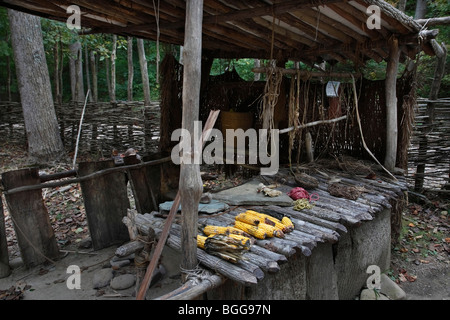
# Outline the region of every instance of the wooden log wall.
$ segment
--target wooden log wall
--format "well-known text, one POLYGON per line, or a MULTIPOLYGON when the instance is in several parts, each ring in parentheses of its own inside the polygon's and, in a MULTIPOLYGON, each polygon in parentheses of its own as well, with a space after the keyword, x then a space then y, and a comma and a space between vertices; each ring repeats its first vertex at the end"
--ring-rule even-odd
MULTIPOLYGON (((159 101, 145 107, 142 102, 135 101, 133 102, 121 102, 113 104, 108 102, 88 103, 86 107, 79 147, 79 151, 94 153, 106 157, 110 156, 112 149, 116 149, 122 152, 132 147, 143 153, 158 150, 160 120, 159 101)), ((26 137, 21 103, 16 102, 0 102, 0 139, 11 142, 26 143, 26 137)), ((84 104, 69 103, 61 105, 55 104, 60 130, 66 149, 74 150, 78 132, 79 124, 84 104)))
POLYGON ((425 171, 423 177, 424 183, 423 185, 425 189, 438 189, 446 184, 450 184, 450 98, 436 100, 433 102, 434 106, 432 115, 427 110, 427 103, 430 101, 423 99, 419 99, 415 116, 414 129, 410 146, 408 151, 409 159, 409 168, 408 180, 409 184, 414 185, 416 174, 416 169, 418 165, 425 164, 425 171), (425 152, 419 152, 419 144, 425 140, 427 147, 425 152), (427 121, 432 117, 434 121, 427 121))

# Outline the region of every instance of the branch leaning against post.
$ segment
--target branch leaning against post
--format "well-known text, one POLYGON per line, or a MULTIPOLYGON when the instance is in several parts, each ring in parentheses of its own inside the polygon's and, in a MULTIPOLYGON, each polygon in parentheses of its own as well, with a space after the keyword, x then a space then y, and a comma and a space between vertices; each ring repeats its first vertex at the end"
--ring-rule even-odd
MULTIPOLYGON (((156 267, 158 261, 161 254, 166 241, 169 234, 170 228, 181 201, 180 191, 178 191, 166 221, 162 232, 149 265, 146 272, 140 288, 136 297, 137 300, 143 300, 145 296, 150 285, 151 278, 156 267)), ((205 142, 209 139, 209 136, 214 125, 220 112, 220 110, 211 111, 211 112, 206 122, 205 127, 202 133, 201 140, 199 145, 203 146, 205 142)))

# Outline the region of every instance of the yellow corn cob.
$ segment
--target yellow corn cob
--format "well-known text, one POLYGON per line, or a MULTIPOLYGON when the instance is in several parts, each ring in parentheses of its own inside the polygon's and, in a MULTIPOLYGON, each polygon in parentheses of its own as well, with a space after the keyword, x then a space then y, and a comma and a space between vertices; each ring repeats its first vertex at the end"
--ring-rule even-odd
POLYGON ((258 226, 258 228, 263 229, 266 233, 268 237, 274 237, 284 238, 285 236, 282 230, 270 225, 264 223, 260 223, 258 226))
POLYGON ((203 230, 203 231, 207 236, 215 234, 224 234, 226 235, 235 234, 243 236, 246 236, 245 232, 239 229, 233 227, 229 227, 213 226, 207 225, 203 230))
POLYGON ((283 217, 281 221, 283 225, 287 226, 288 230, 289 230, 288 232, 292 231, 294 230, 294 226, 292 222, 289 218, 285 216, 286 217, 283 217))
POLYGON ((259 227, 251 225, 247 223, 246 223, 236 220, 235 223, 235 227, 246 232, 251 235, 259 239, 265 239, 265 238, 267 235, 263 228, 257 228, 259 227))
POLYGON ((249 224, 254 226, 258 226, 258 224, 264 222, 264 219, 258 216, 253 215, 244 213, 241 213, 235 217, 235 220, 249 224))
POLYGON ((247 210, 246 213, 252 215, 261 219, 264 219, 263 223, 274 226, 284 232, 289 232, 288 227, 281 222, 280 220, 269 215, 250 210, 247 210))
POLYGON ((207 238, 207 237, 199 235, 197 235, 197 247, 202 248, 200 249, 205 249, 205 242, 207 238))
POLYGON ((251 242, 249 238, 245 236, 234 234, 229 234, 228 236, 234 239, 239 241, 246 249, 249 249, 251 244, 251 242))

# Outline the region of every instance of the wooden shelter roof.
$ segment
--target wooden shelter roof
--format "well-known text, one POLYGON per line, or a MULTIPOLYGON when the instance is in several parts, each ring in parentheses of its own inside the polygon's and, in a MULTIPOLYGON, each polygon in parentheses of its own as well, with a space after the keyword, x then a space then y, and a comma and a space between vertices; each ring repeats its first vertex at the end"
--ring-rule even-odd
MULTIPOLYGON (((388 57, 388 41, 394 35, 398 37, 403 55, 413 57, 421 49, 429 54, 433 54, 427 38, 431 33, 421 33, 421 26, 409 17, 384 1, 372 0, 205 0, 203 14, 203 49, 215 57, 234 58, 254 58, 302 61, 308 63, 327 61, 341 61, 350 60, 360 63, 370 59, 380 62, 388 57), (371 5, 377 5, 381 11, 380 29, 368 29, 367 19, 374 14, 366 9, 371 5)), ((43 17, 65 22, 71 14, 66 13, 67 6, 78 5, 81 10, 81 25, 85 33, 108 33, 157 40, 158 36, 161 42, 182 45, 184 41, 186 2, 182 0, 99 0, 95 1, 77 0, 0 0, 0 5, 43 17)))

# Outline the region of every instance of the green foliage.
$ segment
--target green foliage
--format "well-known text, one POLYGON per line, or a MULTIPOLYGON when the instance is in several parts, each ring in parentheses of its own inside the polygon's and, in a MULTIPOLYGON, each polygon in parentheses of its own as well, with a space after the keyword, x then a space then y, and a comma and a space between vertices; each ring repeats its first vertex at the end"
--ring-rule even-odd
MULTIPOLYGON (((53 82, 54 60, 54 49, 56 45, 61 44, 63 49, 63 101, 70 101, 69 45, 75 41, 80 41, 83 47, 87 47, 89 51, 94 51, 97 58, 99 101, 109 101, 106 79, 106 59, 111 59, 112 41, 112 35, 106 34, 98 34, 79 36, 75 30, 69 30, 65 24, 51 20, 41 19, 44 44, 50 74, 53 82)), ((0 7, 0 94, 2 99, 6 96, 7 57, 10 57, 9 67, 12 75, 12 87, 13 95, 18 92, 15 76, 15 69, 9 34, 9 26, 6 8, 0 7)), ((127 60, 127 39, 119 36, 117 40, 116 71, 116 96, 118 100, 127 100, 128 65, 127 60)), ((211 71, 211 75, 217 75, 229 70, 235 70, 245 81, 254 81, 254 74, 251 70, 254 66, 254 59, 241 59, 237 60, 221 59, 214 59, 211 71)), ((420 56, 418 70, 418 92, 420 96, 427 96, 434 72, 435 58, 424 55, 420 56)), ((156 67, 157 54, 156 43, 152 41, 145 41, 145 46, 152 100, 159 99, 159 86, 157 82, 156 67)), ((428 1, 427 18, 450 16, 450 0, 432 0, 428 1)), ((142 83, 136 41, 134 41, 133 59, 134 63, 134 75, 133 94, 135 100, 143 100, 142 83)), ((385 78, 386 62, 378 63, 370 61, 360 70, 366 78, 374 80, 385 78)), ((450 57, 447 61, 447 71, 442 81, 440 97, 450 96, 450 57)), ((440 32, 437 38, 438 42, 450 43, 450 26, 434 26, 427 29, 439 28, 440 32)), ((351 71, 355 69, 350 61, 349 64, 327 65, 327 70, 340 71, 351 71)), ((175 47, 160 44, 160 60, 162 60, 166 51, 170 50, 178 53, 175 47)), ((406 14, 410 16, 414 15, 416 1, 407 1, 406 14)), ((294 63, 290 61, 286 64, 286 68, 294 68, 294 63)), ((311 67, 301 63, 300 69, 311 69, 311 67)), ((388 0, 395 6, 398 0, 388 0)), ((401 65, 399 75, 405 66, 401 65)), ((261 61, 262 66, 268 61, 261 61)))

